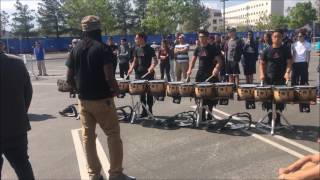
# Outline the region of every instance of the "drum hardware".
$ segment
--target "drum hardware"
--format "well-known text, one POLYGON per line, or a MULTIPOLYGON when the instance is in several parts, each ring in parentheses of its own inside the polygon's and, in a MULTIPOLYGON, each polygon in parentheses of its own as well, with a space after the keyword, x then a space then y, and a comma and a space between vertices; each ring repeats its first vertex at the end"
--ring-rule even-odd
POLYGON ((212 120, 209 121, 213 121, 218 120, 212 113, 209 109, 207 105, 204 106, 203 103, 203 99, 196 98, 195 103, 196 101, 196 109, 195 111, 197 115, 196 114, 196 118, 195 127, 198 128, 199 128, 201 123, 204 122, 203 119, 205 117, 201 117, 203 116, 203 110, 210 115, 211 115, 212 119, 212 120))
POLYGON ((131 118, 133 114, 133 110, 131 106, 120 106, 122 107, 117 107, 116 109, 118 113, 119 119, 119 121, 126 121, 130 122, 131 118))
POLYGON ((133 112, 130 123, 133 124, 137 118, 137 115, 139 115, 141 108, 144 108, 146 111, 148 115, 148 118, 152 120, 156 121, 155 117, 153 115, 144 104, 139 101, 139 100, 135 102, 135 100, 138 95, 131 95, 132 106, 133 112))

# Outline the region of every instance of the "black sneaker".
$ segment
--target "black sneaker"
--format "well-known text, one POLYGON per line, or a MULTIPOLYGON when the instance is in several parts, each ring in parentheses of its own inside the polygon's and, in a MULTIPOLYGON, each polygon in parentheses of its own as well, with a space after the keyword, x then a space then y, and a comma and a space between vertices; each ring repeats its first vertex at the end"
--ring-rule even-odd
POLYGON ((146 111, 143 111, 140 115, 139 117, 142 118, 149 116, 148 115, 146 111))
POLYGON ((129 176, 125 174, 121 174, 121 175, 113 177, 110 177, 109 175, 109 180, 136 180, 136 178, 131 176, 129 176))

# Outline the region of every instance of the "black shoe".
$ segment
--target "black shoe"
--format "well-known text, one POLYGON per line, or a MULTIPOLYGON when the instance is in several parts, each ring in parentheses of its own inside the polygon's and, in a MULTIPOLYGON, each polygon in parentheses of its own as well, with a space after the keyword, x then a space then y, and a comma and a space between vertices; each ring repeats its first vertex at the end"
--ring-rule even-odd
POLYGON ((278 113, 276 114, 275 127, 283 127, 282 123, 281 122, 281 117, 280 113, 278 113))
POLYGON ((109 175, 109 180, 136 180, 136 178, 134 177, 123 174, 120 175, 115 177, 110 177, 109 175))
POLYGON ((143 118, 148 116, 148 113, 145 111, 144 111, 140 114, 140 118, 143 118))
POLYGON ((268 119, 267 124, 270 125, 271 125, 272 120, 272 116, 273 116, 272 112, 269 112, 268 115, 268 119))

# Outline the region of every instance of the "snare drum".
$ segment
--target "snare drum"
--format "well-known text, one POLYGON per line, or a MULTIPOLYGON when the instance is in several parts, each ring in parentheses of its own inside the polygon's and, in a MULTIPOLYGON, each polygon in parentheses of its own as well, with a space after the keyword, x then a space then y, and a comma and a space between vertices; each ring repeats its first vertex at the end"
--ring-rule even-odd
POLYGON ((179 92, 179 87, 182 83, 183 85, 183 82, 168 82, 166 92, 167 92, 167 96, 172 97, 178 97, 180 93, 179 92))
POLYGON ((243 85, 239 85, 237 91, 239 101, 240 100, 253 100, 254 98, 254 92, 257 86, 258 85, 250 84, 241 84, 243 85))
POLYGON ((220 98, 228 98, 233 97, 233 85, 235 84, 231 83, 216 83, 214 84, 215 86, 215 92, 217 93, 217 97, 220 98))
POLYGON ((303 86, 294 86, 294 90, 295 100, 299 102, 308 101, 315 101, 316 99, 316 86, 310 86, 307 85, 303 86))
POLYGON ((194 85, 193 83, 182 83, 184 84, 180 84, 179 87, 179 93, 181 97, 193 97, 194 95, 195 90, 194 85))
POLYGON ((199 83, 195 85, 195 96, 198 98, 206 99, 210 99, 215 97, 214 84, 212 83, 199 83))
POLYGON ((147 81, 145 80, 134 80, 136 81, 131 81, 129 85, 129 91, 131 95, 141 95, 147 92, 147 81))
POLYGON ((254 97, 255 101, 261 101, 263 102, 272 100, 273 96, 273 91, 271 86, 258 86, 254 91, 254 97))
POLYGON ((273 91, 274 97, 275 102, 279 103, 283 103, 292 102, 294 101, 294 89, 293 87, 281 86, 275 86, 273 91))
POLYGON ((124 94, 129 92, 129 88, 130 80, 118 79, 117 78, 117 82, 119 87, 119 92, 120 94, 124 94))
POLYGON ((148 82, 149 86, 148 85, 149 89, 148 89, 151 95, 156 96, 163 96, 161 97, 165 96, 166 90, 166 81, 164 80, 152 80, 148 82))

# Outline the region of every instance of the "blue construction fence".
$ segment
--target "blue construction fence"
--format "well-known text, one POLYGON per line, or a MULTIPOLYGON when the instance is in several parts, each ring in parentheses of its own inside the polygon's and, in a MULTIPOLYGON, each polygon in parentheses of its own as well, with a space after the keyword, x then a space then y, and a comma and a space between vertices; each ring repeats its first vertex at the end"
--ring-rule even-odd
MULTIPOLYGON (((10 39, 3 39, 3 41, 6 45, 7 48, 8 46, 9 53, 16 54, 21 54, 32 53, 33 51, 33 46, 36 41, 40 42, 47 52, 59 52, 68 51, 70 43, 71 43, 72 39, 76 38, 80 38, 78 37, 66 37, 54 38, 48 37, 45 37, 41 38, 36 38, 20 39, 16 38, 10 39)), ((128 42, 133 43, 134 43, 135 36, 134 35, 130 35, 124 36, 116 35, 118 36, 112 36, 115 43, 119 44, 122 38, 126 38, 128 42)), ((188 34, 183 34, 185 35, 185 39, 187 43, 194 44, 197 38, 197 33, 186 33, 188 34)), ((163 37, 162 35, 161 35, 149 35, 147 38, 148 43, 151 43, 156 42, 158 45, 163 37)), ((237 36, 240 37, 244 37, 246 36, 246 32, 237 32, 237 36)), ((255 37, 260 37, 266 32, 253 32, 255 33, 255 37)), ((102 36, 103 42, 107 42, 108 36, 102 36)), ((170 35, 169 34, 169 38, 174 39, 174 34, 170 35)), ((224 34, 218 33, 209 33, 212 35, 218 34, 222 35, 224 34)), ((289 32, 289 34, 291 33, 293 32, 289 32)))

